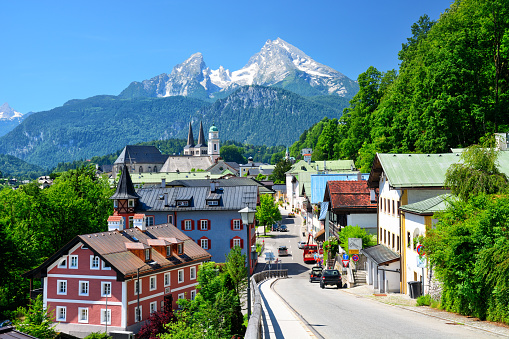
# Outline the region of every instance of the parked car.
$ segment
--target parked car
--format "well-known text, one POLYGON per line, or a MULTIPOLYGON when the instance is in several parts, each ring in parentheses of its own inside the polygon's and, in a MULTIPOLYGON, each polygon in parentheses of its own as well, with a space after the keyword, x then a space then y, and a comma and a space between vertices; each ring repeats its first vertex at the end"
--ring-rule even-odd
POLYGON ((320 287, 323 289, 327 285, 336 285, 338 289, 342 287, 342 279, 340 274, 338 270, 332 269, 322 270, 322 275, 320 281, 320 287))
POLYGON ((272 231, 279 231, 279 227, 281 227, 277 224, 273 224, 272 227, 272 231))
POLYGON ((298 247, 299 249, 303 249, 304 247, 305 245, 306 247, 307 243, 306 241, 299 241, 298 243, 298 247))
POLYGON ((295 214, 292 212, 291 211, 288 215, 288 217, 292 218, 295 217, 295 214))
POLYGON ((279 231, 282 232, 288 232, 288 227, 286 225, 282 225, 279 227, 279 231))
POLYGON ((278 251, 278 256, 287 256, 288 254, 288 250, 286 246, 279 246, 278 251))
POLYGON ((309 281, 312 282, 316 281, 320 281, 320 279, 322 275, 322 267, 321 267, 316 266, 312 268, 310 272, 310 277, 309 281))

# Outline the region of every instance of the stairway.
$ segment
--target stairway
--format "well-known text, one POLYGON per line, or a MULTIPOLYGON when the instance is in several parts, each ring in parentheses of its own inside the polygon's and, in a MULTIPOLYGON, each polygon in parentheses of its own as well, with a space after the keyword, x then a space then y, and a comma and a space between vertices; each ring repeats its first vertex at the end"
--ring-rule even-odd
POLYGON ((357 270, 353 272, 354 278, 354 282, 355 282, 353 287, 364 285, 368 284, 367 283, 367 271, 361 270, 357 270))

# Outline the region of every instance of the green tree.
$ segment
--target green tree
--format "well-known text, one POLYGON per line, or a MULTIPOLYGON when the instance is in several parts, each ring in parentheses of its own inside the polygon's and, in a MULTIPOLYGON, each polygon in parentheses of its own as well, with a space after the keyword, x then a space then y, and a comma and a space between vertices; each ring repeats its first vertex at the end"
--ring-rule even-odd
POLYGON ((238 147, 233 145, 223 145, 220 149, 220 154, 224 161, 231 162, 236 162, 240 164, 242 164, 247 163, 247 159, 242 155, 244 151, 242 147, 238 147))
POLYGON ((53 315, 48 313, 47 309, 44 308, 42 295, 38 295, 36 299, 31 304, 28 309, 21 307, 17 309, 17 318, 14 322, 16 329, 20 331, 41 339, 48 339, 56 337, 57 333, 53 324, 53 315))
POLYGON ((226 256, 226 262, 225 264, 228 272, 232 280, 235 292, 239 295, 241 291, 245 289, 247 285, 247 276, 246 255, 241 253, 241 248, 238 246, 234 246, 226 256))
POLYGON ((291 162, 286 159, 283 159, 277 163, 271 175, 269 175, 269 180, 271 180, 276 184, 281 184, 286 182, 286 175, 285 173, 290 170, 292 165, 291 162))
POLYGON ((363 248, 376 245, 376 236, 369 234, 363 229, 359 226, 354 226, 348 225, 340 231, 338 236, 339 242, 341 246, 347 253, 349 252, 348 243, 348 238, 362 238, 362 244, 363 248))
MULTIPOLYGON (((256 218, 260 225, 271 225, 276 222, 282 220, 281 214, 279 210, 278 206, 274 200, 273 196, 269 194, 260 195, 260 205, 256 212, 256 218)), ((264 230, 265 233, 265 227, 264 230)))
POLYGON ((466 201, 471 197, 484 193, 488 194, 492 194, 507 190, 508 184, 508 177, 498 169, 497 164, 498 151, 491 147, 476 145, 472 145, 466 149, 461 155, 462 163, 452 164, 446 172, 445 186, 451 188, 451 192, 466 201))

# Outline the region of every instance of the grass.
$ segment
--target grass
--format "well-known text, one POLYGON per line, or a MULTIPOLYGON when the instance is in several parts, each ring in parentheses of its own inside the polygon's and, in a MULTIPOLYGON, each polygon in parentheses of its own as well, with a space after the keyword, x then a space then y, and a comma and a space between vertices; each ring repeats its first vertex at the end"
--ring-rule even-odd
POLYGON ((417 302, 417 306, 429 306, 433 308, 437 308, 438 309, 440 305, 439 301, 435 300, 428 294, 427 295, 421 296, 418 297, 416 301, 417 302))

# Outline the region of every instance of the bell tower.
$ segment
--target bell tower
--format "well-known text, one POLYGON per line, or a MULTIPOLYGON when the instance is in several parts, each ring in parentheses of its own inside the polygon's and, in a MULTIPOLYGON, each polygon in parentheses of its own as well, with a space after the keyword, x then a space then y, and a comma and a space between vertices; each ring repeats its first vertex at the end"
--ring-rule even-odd
POLYGON ((215 163, 217 160, 220 156, 220 142, 218 133, 218 129, 214 124, 210 127, 209 131, 208 148, 208 154, 212 159, 215 163))

